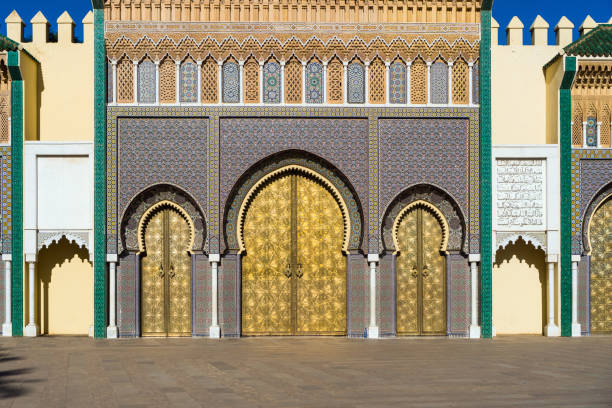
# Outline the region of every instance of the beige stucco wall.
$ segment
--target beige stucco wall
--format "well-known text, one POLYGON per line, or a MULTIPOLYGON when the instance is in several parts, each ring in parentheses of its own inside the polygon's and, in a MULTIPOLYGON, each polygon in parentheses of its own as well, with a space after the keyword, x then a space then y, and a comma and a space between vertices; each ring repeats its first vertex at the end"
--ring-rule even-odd
POLYGON ((496 259, 492 273, 492 301, 493 323, 497 334, 542 334, 546 323, 546 298, 546 271, 545 256, 543 250, 538 250, 520 241, 518 243, 509 245, 504 249, 497 250, 496 259))
POLYGON ((560 51, 561 47, 542 45, 535 46, 527 45, 492 45, 492 73, 491 77, 492 117, 492 144, 542 144, 546 143, 547 96, 546 83, 543 67, 560 51))
POLYGON ((546 138, 546 142, 552 144, 558 143, 559 135, 559 91, 564 74, 563 65, 563 58, 558 58, 549 66, 545 70, 546 92, 546 127, 547 131, 546 138))
MULTIPOLYGON (((94 58, 92 33, 86 32, 84 36, 84 43, 70 43, 62 42, 52 43, 36 41, 28 43, 23 43, 24 48, 34 56, 40 63, 39 73, 38 90, 40 97, 40 129, 36 136, 26 132, 26 140, 65 141, 80 141, 93 140, 94 92, 94 58)), ((93 24, 84 24, 84 31, 93 31, 93 24)))
POLYGON ((34 140, 38 132, 40 121, 38 113, 40 99, 39 96, 40 79, 39 75, 40 67, 39 62, 26 53, 21 51, 20 56, 20 67, 23 80, 24 106, 24 140, 34 140))
POLYGON ((93 267, 88 258, 88 250, 80 249, 75 244, 69 244, 66 239, 62 239, 59 244, 52 244, 49 248, 40 250, 37 266, 37 316, 41 334, 82 335, 88 335, 89 327, 93 325, 94 308, 93 289, 93 267))

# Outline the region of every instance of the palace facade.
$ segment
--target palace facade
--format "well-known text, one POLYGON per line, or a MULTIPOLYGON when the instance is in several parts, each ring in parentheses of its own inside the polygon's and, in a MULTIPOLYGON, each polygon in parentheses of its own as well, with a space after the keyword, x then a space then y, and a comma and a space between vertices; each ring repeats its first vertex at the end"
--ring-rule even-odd
POLYGON ((523 25, 516 17, 508 27, 508 45, 499 45, 490 1, 208 1, 93 1, 93 10, 83 20, 83 42, 74 41, 74 22, 67 12, 58 18, 56 35, 42 12, 32 18, 33 39, 23 39, 24 22, 15 11, 6 19, 7 35, 0 37, 0 156, 2 163, 2 255, 6 268, 0 291, 4 335, 87 334, 95 337, 188 336, 335 335, 355 337, 412 336, 492 337, 499 333, 538 333, 550 336, 576 336, 612 331, 612 165, 610 143, 612 25, 585 21, 578 40, 572 42, 572 24, 565 18, 557 24, 557 44, 547 45, 548 24, 539 16, 531 27, 532 45, 522 44, 523 25))

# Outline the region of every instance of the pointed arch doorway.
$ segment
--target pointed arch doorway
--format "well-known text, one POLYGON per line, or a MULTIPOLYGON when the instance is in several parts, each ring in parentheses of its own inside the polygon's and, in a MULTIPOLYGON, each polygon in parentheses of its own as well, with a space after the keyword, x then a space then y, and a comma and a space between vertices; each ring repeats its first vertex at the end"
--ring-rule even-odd
POLYGON ((141 263, 141 330, 142 336, 168 337, 191 336, 191 259, 189 252, 193 238, 192 229, 188 215, 178 207, 168 202, 162 202, 145 213, 140 229, 142 236, 141 244, 143 252, 141 263))
POLYGON ((393 230, 396 250, 396 329, 398 335, 445 335, 447 327, 446 314, 446 258, 442 252, 448 241, 448 228, 443 215, 430 204, 420 200, 409 205, 397 216, 393 230))
POLYGON ((350 229, 347 219, 347 209, 334 187, 312 171, 298 166, 291 166, 269 174, 253 187, 241 207, 239 220, 243 220, 239 227, 242 252, 242 334, 247 336, 268 335, 346 335, 346 259, 344 254, 350 229))

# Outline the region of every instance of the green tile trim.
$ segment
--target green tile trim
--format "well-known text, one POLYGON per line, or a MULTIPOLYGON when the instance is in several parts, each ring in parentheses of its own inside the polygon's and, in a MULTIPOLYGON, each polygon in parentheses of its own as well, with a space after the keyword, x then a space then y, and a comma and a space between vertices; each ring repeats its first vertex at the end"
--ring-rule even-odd
POLYGON ((107 311, 106 298, 106 233, 105 229, 106 221, 106 109, 105 101, 106 88, 105 72, 106 64, 104 38, 104 10, 96 8, 94 12, 94 150, 94 278, 94 338, 106 338, 107 311))
POLYGON ((23 82, 19 66, 19 51, 8 51, 8 66, 11 76, 11 158, 12 178, 11 182, 12 196, 11 206, 12 222, 12 231, 11 235, 12 247, 12 264, 11 268, 12 280, 12 336, 23 336, 23 268, 24 264, 23 255, 23 122, 23 82))
POLYGON ((576 57, 565 57, 565 70, 559 93, 560 115, 560 192, 561 199, 560 206, 561 217, 560 236, 562 250, 560 264, 561 271, 560 275, 561 285, 561 336, 571 336, 572 310, 572 272, 571 257, 572 253, 571 220, 571 191, 572 187, 571 172, 571 152, 572 148, 571 133, 571 89, 576 71, 576 57))
POLYGON ((491 13, 490 9, 481 11, 480 73, 480 171, 481 175, 480 184, 480 225, 481 253, 481 273, 480 308, 481 334, 483 338, 492 338, 492 332, 492 207, 492 191, 491 182, 492 178, 491 159, 492 155, 491 148, 491 13))

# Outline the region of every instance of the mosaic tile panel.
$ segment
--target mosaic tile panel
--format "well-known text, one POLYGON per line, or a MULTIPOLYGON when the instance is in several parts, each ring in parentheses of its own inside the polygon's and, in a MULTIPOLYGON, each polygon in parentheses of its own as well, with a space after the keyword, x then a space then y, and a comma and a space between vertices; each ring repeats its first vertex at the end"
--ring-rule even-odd
POLYGON ((581 325, 581 329, 582 333, 590 333, 590 256, 583 256, 578 264, 578 274, 577 278, 578 282, 578 321, 581 325))
POLYGON ((117 277, 116 282, 117 320, 117 324, 120 337, 134 337, 139 334, 138 323, 138 307, 137 303, 139 298, 138 292, 139 288, 138 280, 139 278, 138 263, 138 255, 134 254, 128 254, 121 257, 116 269, 117 277))
POLYGON ((380 157, 380 208, 385 210, 399 194, 410 187, 419 184, 430 184, 445 191, 459 206, 464 214, 470 214, 470 159, 478 160, 469 156, 470 123, 468 119, 386 119, 379 119, 380 157))
POLYGON ((240 262, 238 255, 234 254, 227 254, 222 259, 218 274, 219 302, 219 322, 221 329, 221 333, 223 337, 231 337, 240 336, 241 331, 240 310, 241 307, 240 262))
POLYGON ((305 85, 306 93, 306 103, 317 104, 323 103, 324 86, 323 81, 323 67, 321 63, 313 61, 307 64, 306 69, 305 85))
POLYGON ((407 74, 406 65, 400 61, 396 61, 389 66, 389 77, 390 75, 389 83, 389 97, 390 103, 397 104, 405 104, 407 101, 407 74))
POLYGON ((138 80, 138 103, 156 103, 156 66, 151 60, 145 60, 138 65, 137 82, 138 80))
POLYGON ((596 148, 598 145, 597 119, 596 117, 587 117, 585 129, 586 129, 585 135, 586 147, 591 148, 596 148))
POLYGON ((369 272, 367 260, 362 254, 351 254, 348 256, 347 281, 347 287, 348 291, 347 296, 347 333, 349 337, 364 337, 364 331, 369 325, 369 272))
POLYGON ((448 104, 448 98, 449 94, 448 87, 448 65, 444 62, 439 60, 431 65, 430 83, 431 95, 430 102, 436 104, 448 104))
POLYGON ((193 308, 192 315, 193 324, 192 333, 195 336, 208 336, 211 323, 212 325, 211 298, 211 290, 212 280, 210 264, 206 255, 192 255, 193 272, 192 301, 193 308))
MULTIPOLYGON (((177 118, 119 118, 117 135, 110 133, 110 138, 117 137, 119 146, 118 169, 118 181, 121 188, 118 194, 118 212, 109 211, 109 217, 122 215, 132 200, 143 190, 157 184, 170 184, 176 186, 189 194, 200 208, 206 208, 207 198, 207 186, 204 181, 207 175, 208 118, 181 119, 177 118)), ((108 232, 117 237, 117 226, 108 232)), ((112 141, 108 146, 113 150, 112 141)), ((115 218, 115 223, 122 221, 115 218)), ((114 173, 110 172, 111 180, 114 173)), ((114 190, 110 194, 116 194, 114 190)))
POLYGON ((379 170, 380 166, 379 159, 379 148, 380 140, 378 132, 378 121, 376 117, 370 117, 368 123, 368 131, 369 135, 368 142, 369 175, 368 184, 369 195, 368 218, 370 221, 368 224, 368 253, 377 254, 381 249, 378 222, 374 223, 374 220, 379 220, 379 170))
POLYGON ((0 146, 0 192, 1 204, 0 209, 2 217, 2 223, 0 231, 0 253, 11 253, 11 171, 11 150, 10 146, 0 146))
POLYGON ((585 217, 590 205, 597 197, 598 192, 608 185, 612 179, 612 149, 572 149, 571 176, 572 183, 571 188, 571 211, 572 253, 577 255, 582 254, 583 246, 583 239, 585 231, 583 231, 585 217))
POLYGON ((222 99, 224 103, 238 103, 240 100, 240 78, 239 65, 234 62, 227 62, 223 65, 222 74, 222 99))
POLYGON ((480 65, 477 61, 472 68, 472 76, 471 80, 472 92, 472 100, 474 104, 480 104, 480 65))
POLYGON ((447 288, 448 334, 456 336, 464 336, 468 334, 471 317, 471 272, 466 258, 462 255, 451 254, 447 256, 447 272, 448 270, 447 288))
POLYGON ((362 64, 357 62, 353 62, 347 66, 348 103, 365 103, 365 70, 362 64))
MULTIPOLYGON (((363 209, 367 208, 368 198, 368 123, 366 119, 282 118, 222 118, 220 126, 221 159, 220 180, 221 195, 220 200, 221 208, 227 208, 230 191, 237 183, 241 176, 257 163, 266 158, 284 151, 304 151, 325 159, 341 173, 355 190, 363 209)), ((367 225, 367 216, 364 215, 364 226, 367 225)))
POLYGON ((264 103, 280 103, 281 87, 280 68, 280 64, 274 61, 270 61, 265 64, 263 68, 263 99, 264 103))
POLYGON ((221 253, 220 248, 220 233, 221 213, 219 209, 219 190, 220 152, 219 125, 219 116, 213 116, 210 120, 210 127, 208 145, 209 156, 208 179, 208 202, 209 226, 208 231, 209 253, 214 254, 221 253))
POLYGON ((180 67, 179 85, 180 103, 194 103, 198 101, 198 66, 193 62, 186 61, 182 63, 180 67))
POLYGON ((395 290, 395 282, 394 255, 390 253, 385 253, 381 258, 378 266, 377 283, 378 294, 377 311, 377 319, 379 326, 379 333, 383 336, 395 335, 395 307, 396 303, 395 290))

